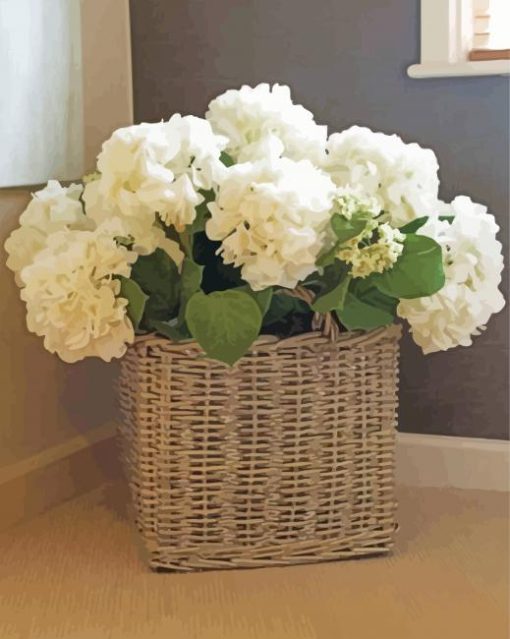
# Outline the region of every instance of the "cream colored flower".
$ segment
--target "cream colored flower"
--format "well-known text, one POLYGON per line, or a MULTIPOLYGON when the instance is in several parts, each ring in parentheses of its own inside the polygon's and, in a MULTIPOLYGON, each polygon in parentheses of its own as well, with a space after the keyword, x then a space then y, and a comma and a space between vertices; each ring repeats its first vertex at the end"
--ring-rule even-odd
POLYGON ((350 271, 353 277, 360 278, 366 277, 372 273, 380 273, 392 267, 402 253, 405 236, 397 229, 392 228, 388 223, 379 224, 375 221, 369 222, 361 234, 343 244, 338 253, 338 258, 351 266, 350 271), (374 242, 370 239, 374 232, 379 236, 374 242))
POLYGON ((335 196, 335 212, 350 220, 356 213, 367 213, 374 217, 378 216, 382 211, 377 198, 366 194, 357 186, 349 187, 338 187, 335 196))
POLYGON ((472 345, 472 337, 481 333, 492 314, 498 312, 504 307, 505 301, 498 288, 503 267, 502 245, 495 237, 499 229, 493 216, 487 213, 486 207, 472 202, 468 197, 460 196, 440 212, 455 216, 452 223, 432 217, 417 232, 435 239, 442 247, 446 284, 440 291, 429 297, 400 301, 397 313, 409 322, 414 341, 421 346, 424 353, 446 350, 460 345, 467 346, 472 345))
POLYGON ((153 222, 156 212, 167 225, 174 225, 177 230, 181 231, 196 218, 195 207, 205 199, 199 191, 213 188, 221 179, 225 168, 220 159, 220 153, 226 143, 225 139, 214 134, 208 122, 193 116, 182 117, 177 113, 167 122, 137 125, 117 130, 104 145, 98 157, 98 166, 101 176, 96 183, 103 206, 109 211, 119 211, 124 216, 140 219, 148 218, 153 222))
POLYGON ((80 199, 82 192, 82 186, 73 184, 68 187, 62 187, 56 180, 50 180, 45 188, 33 194, 32 200, 20 217, 20 226, 10 234, 4 245, 8 256, 7 265, 15 274, 17 285, 21 285, 19 273, 23 268, 31 263, 38 252, 44 248, 48 235, 67 228, 74 229, 82 229, 93 228, 93 224, 85 217, 80 199))
POLYGON ((134 340, 133 328, 126 314, 127 301, 118 297, 121 283, 113 277, 118 274, 129 277, 132 263, 136 258, 135 254, 116 244, 112 238, 99 229, 95 231, 80 231, 64 230, 56 232, 47 238, 46 248, 37 254, 32 264, 25 267, 20 274, 23 286, 21 296, 27 307, 27 325, 29 330, 44 338, 44 346, 50 353, 57 353, 62 360, 71 363, 87 357, 95 356, 107 361, 124 354, 128 344, 134 340))
POLYGON ((231 89, 214 99, 209 105, 206 117, 216 132, 228 138, 227 152, 240 162, 251 161, 272 157, 284 156, 295 160, 308 159, 313 162, 323 161, 328 127, 316 125, 312 113, 299 104, 293 104, 289 87, 276 84, 272 86, 263 82, 255 87, 243 86, 237 90, 231 89))
POLYGON ((103 233, 108 235, 112 238, 122 238, 133 243, 131 249, 139 255, 148 255, 158 248, 164 249, 179 267, 184 257, 178 243, 166 237, 164 230, 157 221, 155 215, 147 215, 133 216, 123 215, 119 209, 110 210, 104 204, 100 195, 97 180, 87 184, 84 189, 83 198, 86 206, 87 216, 103 229, 103 233))
POLYGON ((335 188, 331 180, 308 161, 295 162, 286 158, 278 160, 239 164, 230 168, 226 178, 222 183, 216 201, 208 205, 212 216, 206 224, 206 233, 211 240, 222 240, 220 251, 224 262, 241 268, 242 277, 256 291, 274 285, 292 288, 316 269, 316 257, 323 247, 326 231, 330 218, 335 188))
POLYGON ((436 213, 438 204, 438 164, 435 154, 429 149, 423 149, 417 143, 406 144, 396 135, 386 135, 382 133, 375 133, 367 128, 354 126, 340 133, 335 133, 330 136, 327 145, 327 158, 323 166, 338 186, 355 186, 363 190, 366 194, 376 198, 380 209, 386 211, 390 216, 390 221, 393 226, 400 226, 417 217, 436 213))

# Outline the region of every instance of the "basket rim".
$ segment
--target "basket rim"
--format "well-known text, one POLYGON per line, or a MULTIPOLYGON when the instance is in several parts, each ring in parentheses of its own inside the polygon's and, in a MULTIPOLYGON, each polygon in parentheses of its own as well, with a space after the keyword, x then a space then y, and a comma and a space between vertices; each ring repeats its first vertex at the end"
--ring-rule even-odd
MULTIPOLYGON (((334 344, 356 345, 376 343, 382 339, 387 338, 399 340, 403 331, 401 324, 393 324, 366 331, 346 331, 339 334, 338 338, 332 341, 329 337, 325 337, 320 331, 311 331, 290 337, 282 338, 272 335, 260 335, 247 352, 258 350, 275 350, 281 348, 303 345, 309 342, 328 344, 334 344)), ((129 348, 141 346, 165 346, 184 351, 193 348, 202 349, 196 340, 192 338, 177 342, 154 332, 136 336, 134 342, 129 348)))

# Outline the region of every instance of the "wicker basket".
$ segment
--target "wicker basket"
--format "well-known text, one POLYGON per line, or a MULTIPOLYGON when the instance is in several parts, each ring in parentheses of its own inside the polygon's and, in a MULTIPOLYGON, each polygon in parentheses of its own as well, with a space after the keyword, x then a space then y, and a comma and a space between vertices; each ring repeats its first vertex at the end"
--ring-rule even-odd
POLYGON ((394 461, 400 327, 393 326, 363 334, 343 333, 333 342, 317 331, 282 340, 262 336, 233 369, 204 357, 194 341, 177 344, 150 335, 133 344, 122 362, 119 393, 124 422, 121 431, 123 456, 134 504, 137 523, 150 557, 150 567, 181 571, 294 564, 385 553, 391 549, 395 527, 394 461))

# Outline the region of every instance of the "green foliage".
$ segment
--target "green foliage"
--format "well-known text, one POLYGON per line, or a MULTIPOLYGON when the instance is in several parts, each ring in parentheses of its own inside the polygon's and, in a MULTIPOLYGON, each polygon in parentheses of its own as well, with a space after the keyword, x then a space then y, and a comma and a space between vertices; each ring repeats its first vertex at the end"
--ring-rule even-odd
POLYGON ((204 201, 195 208, 196 214, 195 220, 191 224, 186 227, 188 235, 192 235, 199 232, 204 231, 206 222, 210 215, 208 205, 211 202, 215 200, 215 194, 213 190, 199 190, 200 194, 204 197, 204 201))
POLYGON ((273 295, 273 289, 270 287, 265 289, 261 291, 253 291, 250 286, 246 285, 241 287, 235 290, 241 290, 246 292, 253 297, 253 298, 257 303, 263 318, 269 308, 273 295))
POLYGON ((311 330, 313 313, 334 312, 341 324, 350 330, 368 330, 394 322, 398 299, 431 295, 444 285, 441 248, 433 239, 413 233, 426 222, 426 218, 419 218, 401 229, 406 235, 403 252, 393 267, 381 274, 373 274, 366 278, 352 279, 348 266, 335 257, 341 245, 362 233, 372 218, 368 213, 361 212, 349 220, 338 214, 333 216, 331 224, 337 239, 335 245, 319 259, 324 270, 314 273, 304 284, 317 294, 311 307, 304 301, 271 287, 262 291, 254 291, 242 279, 240 269, 225 264, 217 252, 222 244, 208 239, 203 229, 208 215, 207 202, 214 198, 214 192, 203 192, 206 199, 197 209, 197 220, 176 237, 187 251, 180 273, 171 258, 161 248, 147 256, 140 256, 132 269, 131 279, 120 277, 122 297, 128 300, 127 311, 135 329, 153 330, 175 342, 195 338, 208 357, 233 365, 249 348, 261 332, 285 337, 311 330))
POLYGON ((227 167, 229 167, 235 164, 234 160, 233 159, 229 154, 224 151, 222 151, 220 155, 220 161, 227 167))
POLYGON ((359 299, 363 302, 392 314, 394 317, 396 314, 396 310, 399 300, 384 294, 371 282, 371 277, 366 278, 361 278, 353 280, 351 288, 351 292, 359 299))
POLYGON ((338 240, 338 246, 357 236, 364 230, 368 222, 373 218, 369 213, 364 213, 354 216, 350 219, 348 219, 337 213, 331 217, 331 226, 338 240))
POLYGON ((275 335, 279 337, 288 337, 311 330, 311 321, 313 313, 307 303, 300 299, 288 295, 282 292, 278 292, 273 295, 268 309, 263 319, 263 333, 275 335))
POLYGON ((333 263, 340 248, 345 242, 358 236, 364 231, 369 221, 374 218, 369 212, 361 212, 349 219, 337 213, 333 215, 330 222, 337 239, 334 246, 319 256, 316 264, 320 267, 327 266, 333 263))
POLYGON ((126 299, 128 302, 127 309, 127 314, 135 330, 138 328, 142 319, 146 303, 148 297, 136 282, 126 277, 120 275, 116 277, 120 282, 120 290, 119 297, 126 299))
POLYGON ((365 330, 370 330, 382 326, 388 325, 392 323, 394 319, 393 314, 383 309, 363 301, 350 292, 348 292, 342 309, 335 312, 340 322, 349 330, 354 330, 358 329, 365 330))
POLYGON ((443 287, 445 282, 442 259, 442 250, 440 245, 434 240, 426 236, 407 234, 402 254, 392 268, 380 274, 374 274, 370 276, 370 281, 383 293, 391 297, 410 299, 432 295, 443 287))
POLYGON ((399 228, 400 232, 407 234, 414 233, 422 227, 428 220, 428 216, 422 216, 415 219, 399 228))
POLYGON ((312 305, 313 310, 320 313, 325 313, 333 310, 342 308, 348 290, 350 279, 346 265, 336 259, 332 264, 326 267, 323 274, 319 279, 321 290, 312 305))
POLYGON ((192 335, 200 345, 208 357, 233 365, 244 354, 259 335, 262 321, 262 314, 256 301, 247 292, 239 290, 227 290, 214 292, 207 295, 200 291, 194 294, 188 302, 185 314, 186 323, 192 335))
POLYGON ((178 323, 178 327, 182 328, 185 323, 185 310, 188 302, 194 293, 200 290, 203 272, 203 267, 187 257, 183 261, 181 272, 180 289, 180 301, 178 323))
POLYGON ((320 255, 317 260, 316 263, 318 267, 324 267, 329 265, 333 263, 340 248, 340 242, 336 242, 333 247, 328 250, 320 255))
POLYGON ((191 335, 185 326, 178 326, 176 318, 166 322, 154 320, 155 321, 150 322, 150 328, 165 337, 175 342, 178 342, 190 338, 191 335))
POLYGON ((176 313, 180 296, 180 285, 178 269, 176 265, 166 252, 159 248, 151 254, 146 256, 139 256, 132 268, 131 277, 148 297, 145 306, 143 318, 143 325, 148 329, 150 321, 159 320, 168 320, 176 313))
POLYGON ((264 326, 268 326, 284 320, 287 316, 295 314, 305 314, 310 312, 309 306, 302 300, 283 293, 280 293, 273 295, 268 309, 264 317, 264 326))
MULTIPOLYGON (((428 221, 429 217, 427 216, 423 216, 413 220, 405 225, 399 228, 400 232, 407 234, 414 233, 418 230, 428 221)), ((449 223, 453 222, 454 216, 447 216, 443 215, 438 217, 442 221, 448 221, 449 223)))

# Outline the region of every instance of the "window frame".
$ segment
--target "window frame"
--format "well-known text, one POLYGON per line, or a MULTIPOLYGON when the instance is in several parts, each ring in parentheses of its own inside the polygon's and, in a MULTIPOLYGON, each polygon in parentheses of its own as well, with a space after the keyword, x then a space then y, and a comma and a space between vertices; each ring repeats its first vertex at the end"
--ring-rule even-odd
POLYGON ((407 72, 410 77, 415 79, 430 78, 476 76, 510 75, 510 59, 495 60, 469 61, 469 53, 472 49, 473 37, 472 5, 471 0, 421 0, 420 15, 420 30, 421 34, 420 53, 420 62, 408 67, 407 72))

